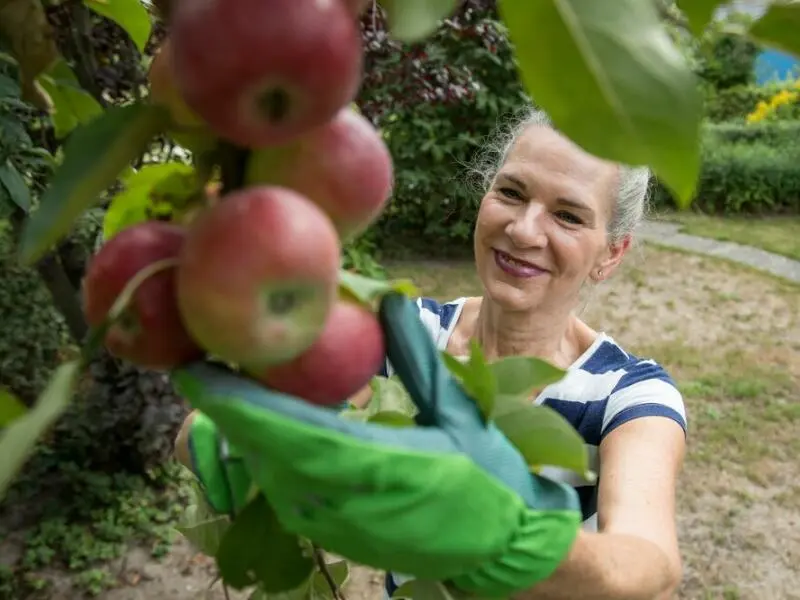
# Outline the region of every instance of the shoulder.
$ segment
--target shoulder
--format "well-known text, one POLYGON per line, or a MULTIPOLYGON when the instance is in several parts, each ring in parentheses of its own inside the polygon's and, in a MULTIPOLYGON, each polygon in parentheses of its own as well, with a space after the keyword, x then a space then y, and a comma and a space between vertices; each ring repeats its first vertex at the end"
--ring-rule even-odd
POLYGON ((459 298, 449 301, 441 303, 431 298, 425 297, 418 297, 415 302, 420 312, 420 319, 431 334, 435 339, 443 332, 451 332, 455 325, 465 302, 466 298, 459 298))
POLYGON ((626 422, 643 417, 657 416, 672 419, 687 432, 687 416, 682 395, 672 377, 662 365, 652 358, 638 356, 628 352, 608 335, 601 334, 589 350, 567 373, 563 379, 545 389, 541 396, 542 401, 561 413, 582 435, 588 444, 599 445, 610 432, 626 422))

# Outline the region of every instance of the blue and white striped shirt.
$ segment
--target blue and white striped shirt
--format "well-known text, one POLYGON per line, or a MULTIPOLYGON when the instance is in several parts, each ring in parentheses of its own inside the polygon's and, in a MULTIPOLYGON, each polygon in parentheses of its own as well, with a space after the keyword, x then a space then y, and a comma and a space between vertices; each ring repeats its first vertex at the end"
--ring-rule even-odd
MULTIPOLYGON (((675 420, 686 432, 687 420, 682 395, 668 373, 654 360, 640 358, 627 352, 608 335, 600 333, 594 342, 567 370, 567 374, 559 381, 543 389, 533 402, 549 406, 566 418, 585 440, 590 459, 590 468, 601 477, 598 448, 605 436, 624 423, 640 417, 659 416, 675 420)), ((439 350, 445 350, 467 298, 459 298, 442 304, 428 298, 419 298, 416 302, 420 310, 420 317, 439 350)), ((572 472, 552 467, 545 467, 540 474, 551 479, 566 482, 574 486, 580 498, 585 529, 597 530, 597 482, 589 482, 572 472)), ((395 588, 411 578, 396 574, 387 576, 387 591, 390 595, 395 588)), ((393 371, 387 360, 382 375, 390 375, 393 371)))

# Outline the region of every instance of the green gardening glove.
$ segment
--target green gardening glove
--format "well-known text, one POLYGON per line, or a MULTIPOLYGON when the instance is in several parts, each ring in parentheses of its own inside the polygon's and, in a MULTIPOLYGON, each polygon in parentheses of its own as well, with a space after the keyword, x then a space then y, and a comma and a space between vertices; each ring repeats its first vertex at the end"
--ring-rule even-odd
POLYGON ((205 487, 211 506, 220 511, 236 510, 244 504, 251 482, 263 491, 282 526, 332 552, 358 563, 423 579, 448 582, 461 590, 485 596, 507 596, 547 578, 567 555, 581 525, 581 512, 574 488, 531 474, 522 456, 493 424, 485 424, 477 406, 450 373, 420 320, 413 301, 392 293, 383 299, 380 310, 388 358, 419 410, 417 427, 402 428, 342 420, 335 412, 268 389, 223 368, 200 362, 173 373, 177 388, 201 414, 194 422, 189 438, 194 470, 205 487))

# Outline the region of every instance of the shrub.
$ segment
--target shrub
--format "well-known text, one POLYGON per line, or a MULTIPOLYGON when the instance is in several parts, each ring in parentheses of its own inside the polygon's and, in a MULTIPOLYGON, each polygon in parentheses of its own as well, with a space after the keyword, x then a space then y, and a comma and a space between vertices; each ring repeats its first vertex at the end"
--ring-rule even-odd
MULTIPOLYGON (((748 114, 754 111, 760 102, 769 103, 780 91, 793 89, 793 83, 774 83, 762 86, 752 85, 742 85, 720 90, 706 88, 705 101, 705 115, 711 122, 738 121, 744 122, 748 114)), ((783 116, 788 119, 800 119, 800 105, 796 103, 784 108, 787 109, 783 116)))
POLYGON ((732 24, 747 25, 750 18, 746 15, 736 15, 721 22, 716 20, 706 29, 697 46, 698 65, 696 70, 698 75, 715 89, 720 90, 751 84, 755 81, 754 68, 759 51, 759 46, 747 37, 727 29, 732 24))
POLYGON ((529 103, 521 84, 506 32, 491 9, 481 8, 473 1, 474 7, 464 9, 457 20, 440 28, 435 35, 421 44, 410 47, 399 46, 385 48, 383 53, 371 57, 370 76, 362 89, 359 104, 381 129, 393 157, 396 178, 393 197, 376 225, 372 238, 377 248, 393 255, 409 251, 441 254, 470 245, 479 193, 470 183, 468 165, 472 163, 484 140, 498 125, 498 117, 506 115, 529 103), (414 64, 424 64, 422 74, 414 70, 414 64))
MULTIPOLYGON (((702 168, 695 199, 692 204, 693 209, 709 213, 734 214, 765 214, 800 213, 800 144, 794 139, 800 128, 800 122, 777 122, 752 125, 727 124, 708 128, 705 133, 702 150, 702 168)), ((674 200, 666 188, 659 184, 655 194, 655 205, 663 207, 675 205, 674 200)))
POLYGON ((4 220, 0 225, 0 321, 3 333, 0 343, 0 385, 8 387, 26 403, 32 403, 46 383, 52 371, 62 360, 62 353, 70 342, 69 335, 62 317, 54 307, 49 293, 35 269, 19 266, 10 227, 4 220))
POLYGON ((705 144, 716 144, 759 143, 775 148, 786 148, 797 145, 800 140, 800 120, 787 120, 785 121, 763 122, 748 124, 737 122, 707 123, 704 126, 705 144))

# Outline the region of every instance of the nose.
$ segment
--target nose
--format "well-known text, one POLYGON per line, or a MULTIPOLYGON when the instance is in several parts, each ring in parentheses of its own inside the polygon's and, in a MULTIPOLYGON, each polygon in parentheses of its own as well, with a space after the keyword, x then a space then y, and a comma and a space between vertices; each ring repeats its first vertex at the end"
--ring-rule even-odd
POLYGON ((533 202, 529 202, 516 213, 514 217, 508 224, 506 228, 506 233, 514 245, 519 248, 542 248, 547 245, 546 226, 544 221, 547 217, 544 208, 541 204, 533 202))

